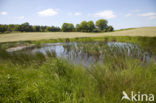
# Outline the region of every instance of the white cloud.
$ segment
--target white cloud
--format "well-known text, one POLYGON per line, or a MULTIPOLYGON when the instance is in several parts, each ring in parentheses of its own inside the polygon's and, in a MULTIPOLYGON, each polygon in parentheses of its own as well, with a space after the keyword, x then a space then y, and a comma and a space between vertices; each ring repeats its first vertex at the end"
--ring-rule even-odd
POLYGON ((124 16, 128 17, 132 15, 133 14, 129 13, 124 16))
POLYGON ((116 16, 112 10, 104 10, 104 11, 96 13, 95 16, 100 17, 102 17, 108 19, 115 18, 116 16))
POLYGON ((138 14, 138 16, 148 17, 150 19, 156 19, 156 12, 147 12, 149 13, 138 14))
POLYGON ((1 15, 7 15, 8 13, 4 11, 2 12, 0 12, 1 15))
POLYGON ((54 16, 58 14, 57 10, 51 9, 45 9, 47 10, 40 11, 37 13, 41 16, 54 16))
POLYGON ((75 13, 73 14, 77 16, 81 15, 81 13, 77 12, 75 13))

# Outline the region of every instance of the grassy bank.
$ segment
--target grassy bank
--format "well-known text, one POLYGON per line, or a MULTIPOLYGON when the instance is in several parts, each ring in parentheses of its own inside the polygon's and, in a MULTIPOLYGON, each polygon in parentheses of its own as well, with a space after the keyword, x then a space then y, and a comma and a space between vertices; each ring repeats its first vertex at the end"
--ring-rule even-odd
MULTIPOLYGON (((106 55, 106 59, 104 65, 94 65, 85 69, 83 66, 71 64, 65 60, 56 57, 55 53, 51 53, 47 56, 40 53, 34 54, 10 54, 1 49, 0 52, 0 102, 9 103, 37 103, 41 102, 46 103, 113 103, 117 103, 121 102, 122 92, 124 89, 129 95, 131 91, 150 94, 151 93, 156 94, 156 88, 155 90, 156 80, 156 63, 152 60, 148 66, 146 66, 141 64, 140 60, 133 58, 125 58, 124 54, 118 54, 115 50, 111 53, 106 55), (112 53, 116 53, 113 56, 112 53)), ((131 103, 128 101, 123 99, 122 103, 131 103)))

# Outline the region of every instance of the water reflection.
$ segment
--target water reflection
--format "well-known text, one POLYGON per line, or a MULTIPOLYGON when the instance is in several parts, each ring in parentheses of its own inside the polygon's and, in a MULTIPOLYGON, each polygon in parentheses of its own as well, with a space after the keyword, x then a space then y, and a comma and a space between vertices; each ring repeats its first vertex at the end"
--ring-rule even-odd
POLYGON ((26 52, 31 52, 33 53, 40 52, 46 55, 48 50, 48 52, 56 52, 58 58, 59 57, 64 58, 68 60, 69 62, 77 64, 81 64, 85 66, 88 66, 93 64, 96 63, 100 64, 105 62, 106 59, 112 57, 112 60, 114 57, 123 58, 128 58, 132 57, 137 59, 143 62, 144 63, 148 64, 150 61, 151 56, 150 55, 148 52, 145 52, 136 45, 135 44, 118 42, 110 42, 106 43, 100 42, 84 42, 86 43, 78 42, 80 43, 75 42, 69 43, 50 43, 41 45, 41 47, 40 48, 36 48, 24 50, 26 52))

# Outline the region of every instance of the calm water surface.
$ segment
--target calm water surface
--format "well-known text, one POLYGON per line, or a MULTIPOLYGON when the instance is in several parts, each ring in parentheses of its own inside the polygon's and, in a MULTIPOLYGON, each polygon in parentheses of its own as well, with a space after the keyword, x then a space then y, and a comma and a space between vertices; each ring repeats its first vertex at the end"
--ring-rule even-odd
POLYGON ((24 49, 19 52, 25 52, 29 53, 29 52, 33 53, 40 52, 44 54, 45 55, 47 55, 47 52, 55 52, 57 56, 58 57, 66 59, 70 62, 73 63, 77 64, 81 64, 85 66, 90 66, 95 63, 99 64, 103 64, 105 60, 105 58, 109 53, 109 55, 112 54, 112 56, 125 56, 125 58, 130 58, 130 57, 139 59, 147 64, 150 62, 151 58, 151 54, 145 51, 144 51, 135 44, 119 42, 110 42, 106 43, 102 42, 73 42, 69 43, 49 43, 40 45, 40 47, 30 48, 24 49))

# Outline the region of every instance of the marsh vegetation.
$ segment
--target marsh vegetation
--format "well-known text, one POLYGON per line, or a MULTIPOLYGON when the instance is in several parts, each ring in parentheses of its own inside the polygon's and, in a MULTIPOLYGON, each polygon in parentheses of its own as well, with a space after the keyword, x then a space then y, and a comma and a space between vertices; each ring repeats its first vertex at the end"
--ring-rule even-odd
MULTIPOLYGON (((115 103, 121 101, 122 93, 123 90, 129 93, 133 90, 137 92, 138 91, 145 93, 151 93, 156 94, 155 86, 156 84, 156 66, 155 57, 152 49, 148 50, 136 44, 115 42, 115 40, 112 42, 107 42, 108 38, 98 43, 98 38, 94 41, 90 39, 81 39, 81 42, 77 43, 63 43, 43 44, 44 40, 34 48, 30 48, 26 50, 17 51, 13 52, 8 52, 3 48, 7 45, 1 45, 0 56, 0 102, 11 103, 9 102, 16 103, 36 103, 40 102, 51 103, 109 103, 115 103), (79 61, 87 63, 91 57, 96 61, 91 63, 90 62, 89 66, 85 66, 81 63, 73 63, 75 59, 73 58, 80 58, 79 61), (143 57, 150 57, 148 62, 144 61, 143 57), (63 52, 59 52, 62 50, 59 48, 63 48, 63 52), (88 58, 85 61, 84 58, 88 58), (72 57, 68 59, 68 57, 72 57)), ((141 40, 137 42, 141 44, 141 40)), ((124 100, 123 102, 129 102, 124 100)))
MULTIPOLYGON (((103 42, 93 42, 95 41, 89 42, 78 42, 60 43, 47 43, 35 46, 29 45, 31 46, 15 47, 7 49, 8 52, 13 53, 27 53, 27 54, 31 53, 35 54, 36 53, 41 53, 46 56, 48 56, 52 54, 60 58, 63 58, 67 60, 72 63, 77 64, 82 64, 85 66, 91 66, 95 64, 95 63, 100 64, 104 64, 108 57, 106 57, 109 55, 114 55, 113 58, 116 56, 124 56, 124 58, 132 58, 130 57, 136 58, 142 62, 144 64, 148 65, 151 59, 154 59, 153 55, 151 53, 144 51, 140 48, 139 47, 138 45, 130 43, 118 42, 107 42, 106 40, 103 42)), ((111 56, 109 57, 110 58, 111 56)))

